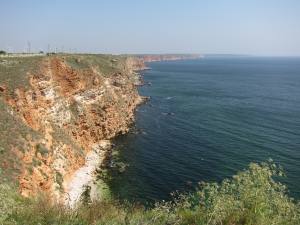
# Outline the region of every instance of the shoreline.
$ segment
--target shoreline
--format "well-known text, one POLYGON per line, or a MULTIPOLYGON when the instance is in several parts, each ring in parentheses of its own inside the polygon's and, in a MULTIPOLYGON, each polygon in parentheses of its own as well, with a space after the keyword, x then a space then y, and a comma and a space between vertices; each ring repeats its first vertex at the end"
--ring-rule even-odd
POLYGON ((67 205, 75 205, 86 186, 91 184, 94 177, 96 168, 110 161, 106 147, 99 147, 107 140, 113 141, 116 136, 127 133, 135 120, 135 112, 138 106, 147 101, 149 97, 140 96, 138 87, 142 85, 152 85, 143 81, 143 70, 149 69, 147 62, 154 61, 174 60, 179 55, 142 55, 138 57, 133 55, 124 56, 100 55, 59 54, 37 57, 23 57, 3 59, 0 86, 0 96, 1 104, 5 107, 2 111, 6 117, 3 117, 3 122, 10 124, 0 134, 13 133, 15 137, 3 140, 0 147, 4 149, 4 154, 0 162, 5 166, 1 178, 19 182, 18 188, 21 195, 27 197, 34 196, 43 191, 49 196, 49 200, 67 205), (6 79, 6 73, 12 75, 13 79, 6 79), (22 133, 16 132, 15 127, 22 129, 22 133), (8 162, 7 158, 14 159, 8 162))
POLYGON ((112 144, 110 140, 103 140, 93 147, 93 149, 85 156, 85 162, 84 166, 80 168, 73 174, 72 179, 68 182, 67 186, 67 190, 64 195, 64 205, 70 208, 74 208, 78 202, 80 202, 82 195, 85 191, 88 186, 92 188, 94 179, 96 178, 96 171, 103 163, 105 159, 105 153, 112 148, 112 144))
MULTIPOLYGON (((63 201, 63 205, 71 209, 75 208, 79 204, 82 199, 82 196, 85 191, 89 190, 89 196, 92 201, 101 199, 101 195, 103 198, 103 193, 98 193, 99 191, 97 185, 99 185, 99 180, 97 183, 96 179, 98 174, 97 170, 98 170, 102 167, 106 167, 108 157, 107 156, 113 149, 114 145, 113 140, 116 136, 108 140, 102 140, 95 144, 90 152, 88 152, 85 158, 85 164, 81 167, 75 171, 70 180, 65 181, 65 190, 62 201, 63 201)), ((136 106, 135 105, 134 112, 140 104, 144 104, 151 98, 147 96, 142 96, 138 95, 136 106)), ((136 87, 145 85, 142 78, 140 73, 138 73, 139 77, 139 82, 135 84, 136 87)), ((138 72, 142 71, 145 69, 139 69, 134 71, 138 72)), ((100 183, 105 183, 102 179, 100 183)), ((132 123, 132 125, 135 121, 135 117, 132 123)), ((104 186, 99 188, 103 190, 104 186)), ((127 128, 130 129, 130 126, 127 128)))
MULTIPOLYGON (((107 154, 112 150, 113 146, 112 142, 116 135, 108 140, 102 140, 94 144, 91 151, 89 151, 85 157, 85 161, 84 165, 75 171, 69 180, 65 180, 64 185, 65 191, 62 197, 64 198, 59 201, 63 201, 63 205, 64 205, 72 209, 76 207, 78 203, 82 200, 82 195, 86 192, 84 191, 89 191, 89 197, 91 201, 101 199, 101 195, 103 198, 103 193, 99 193, 99 189, 98 185, 101 179, 101 183, 105 183, 101 178, 98 182, 96 180, 98 172, 97 172, 101 167, 105 167, 108 159, 107 154)), ((139 58, 136 65, 134 65, 135 69, 132 70, 140 78, 134 84, 137 90, 139 86, 152 85, 148 83, 145 83, 142 76, 140 72, 151 69, 151 68, 145 64, 149 62, 162 61, 166 61, 183 60, 183 58, 177 58, 154 60, 139 58)), ((142 96, 138 94, 134 108, 134 112, 138 106, 147 102, 151 98, 148 96, 142 96)), ((134 116, 132 123, 136 122, 134 116)), ((99 187, 102 191, 103 187, 99 187)), ((128 130, 130 129, 128 126, 128 130)))

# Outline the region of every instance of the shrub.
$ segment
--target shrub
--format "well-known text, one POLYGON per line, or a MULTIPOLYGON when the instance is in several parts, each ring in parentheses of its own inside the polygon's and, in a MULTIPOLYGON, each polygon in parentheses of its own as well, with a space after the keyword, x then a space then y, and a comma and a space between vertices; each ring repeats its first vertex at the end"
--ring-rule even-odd
POLYGON ((27 199, 22 198, 17 192, 15 187, 13 185, 5 184, 0 184, 0 224, 13 224, 13 220, 11 220, 10 215, 12 215, 17 209, 26 205, 24 201, 27 199))
POLYGON ((60 172, 56 171, 56 174, 55 179, 57 183, 60 187, 61 188, 62 188, 63 178, 62 174, 60 172))
POLYGON ((92 202, 88 204, 84 204, 73 210, 68 209, 60 205, 50 204, 46 197, 40 197, 36 199, 24 199, 14 192, 8 186, 0 185, 0 224, 59 224, 63 225, 74 224, 86 225, 91 224, 152 224, 180 224, 231 225, 300 225, 300 205, 287 195, 286 187, 272 178, 283 175, 281 169, 271 163, 256 164, 251 163, 249 169, 239 173, 230 180, 226 179, 221 184, 215 183, 202 183, 194 193, 188 194, 180 195, 170 202, 165 202, 157 203, 152 209, 146 209, 142 206, 125 203, 121 204, 117 201, 92 202))
POLYGON ((4 55, 7 54, 6 51, 2 50, 0 50, 0 55, 4 55))
POLYGON ((175 208, 178 214, 182 217, 183 221, 188 221, 193 224, 242 224, 257 225, 280 224, 300 224, 300 208, 299 203, 295 203, 292 198, 288 197, 286 188, 283 184, 274 181, 273 176, 283 176, 282 170, 272 163, 255 164, 251 163, 248 170, 239 173, 230 180, 224 180, 221 184, 213 183, 207 183, 201 184, 199 190, 188 196, 181 196, 178 201, 175 208))
POLYGON ((45 145, 39 143, 39 144, 36 145, 36 156, 38 152, 39 153, 44 157, 47 157, 48 156, 48 152, 49 152, 45 145))

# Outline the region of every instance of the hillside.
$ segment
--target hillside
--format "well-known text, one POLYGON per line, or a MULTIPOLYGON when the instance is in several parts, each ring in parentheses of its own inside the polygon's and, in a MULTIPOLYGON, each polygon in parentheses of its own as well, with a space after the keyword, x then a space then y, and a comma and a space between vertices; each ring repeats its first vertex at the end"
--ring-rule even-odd
MULTIPOLYGON (((127 132, 134 119, 134 109, 144 100, 139 95, 136 87, 139 83, 140 77, 134 71, 134 59, 129 57, 106 55, 57 55, 53 56, 19 57, 2 58, 0 62, 0 85, 1 123, 0 134, 1 140, 0 144, 1 154, 0 162, 1 168, 1 182, 7 182, 18 183, 20 193, 24 196, 32 196, 41 191, 47 193, 51 199, 62 201, 69 197, 72 190, 71 183, 77 170, 85 165, 88 159, 93 153, 97 153, 98 161, 89 172, 93 175, 93 170, 102 163, 109 153, 110 139, 119 134, 127 132)), ((80 186, 88 185, 88 180, 80 186)), ((77 198, 80 193, 76 193, 73 198, 77 198)))

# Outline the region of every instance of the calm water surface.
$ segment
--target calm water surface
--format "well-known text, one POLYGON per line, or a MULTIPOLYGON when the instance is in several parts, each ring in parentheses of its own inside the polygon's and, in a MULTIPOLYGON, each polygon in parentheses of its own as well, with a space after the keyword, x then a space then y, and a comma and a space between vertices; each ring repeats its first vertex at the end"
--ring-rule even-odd
POLYGON ((136 127, 139 133, 122 136, 117 139, 117 144, 121 151, 121 159, 130 165, 125 172, 114 177, 111 186, 113 192, 122 199, 137 200, 143 202, 170 198, 170 192, 188 190, 199 181, 219 181, 234 174, 247 166, 251 162, 258 162, 265 161, 270 158, 284 167, 287 177, 284 181, 288 186, 293 196, 300 199, 300 58, 207 58, 195 60, 149 63, 152 69, 143 73, 146 82, 151 82, 152 86, 144 86, 140 88, 140 95, 151 96, 150 102, 140 107, 136 114, 136 127))

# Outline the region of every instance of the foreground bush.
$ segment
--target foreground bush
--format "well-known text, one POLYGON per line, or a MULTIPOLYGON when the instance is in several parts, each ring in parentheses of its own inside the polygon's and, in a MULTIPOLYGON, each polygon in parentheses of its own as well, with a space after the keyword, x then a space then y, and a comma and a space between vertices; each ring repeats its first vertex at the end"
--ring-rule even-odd
POLYGON ((22 198, 8 186, 4 185, 0 185, 0 224, 22 224, 26 225, 49 224, 73 225, 98 224, 190 224, 233 225, 243 224, 248 225, 300 225, 300 205, 287 196, 285 186, 278 182, 274 181, 273 177, 282 175, 281 171, 274 164, 257 164, 251 163, 248 170, 239 173, 230 180, 224 180, 221 184, 213 183, 204 183, 200 185, 198 190, 191 194, 180 195, 170 202, 157 203, 155 207, 147 210, 140 206, 133 205, 115 202, 95 202, 88 205, 83 205, 72 211, 57 205, 50 205, 45 198, 33 199, 26 199, 22 198))

